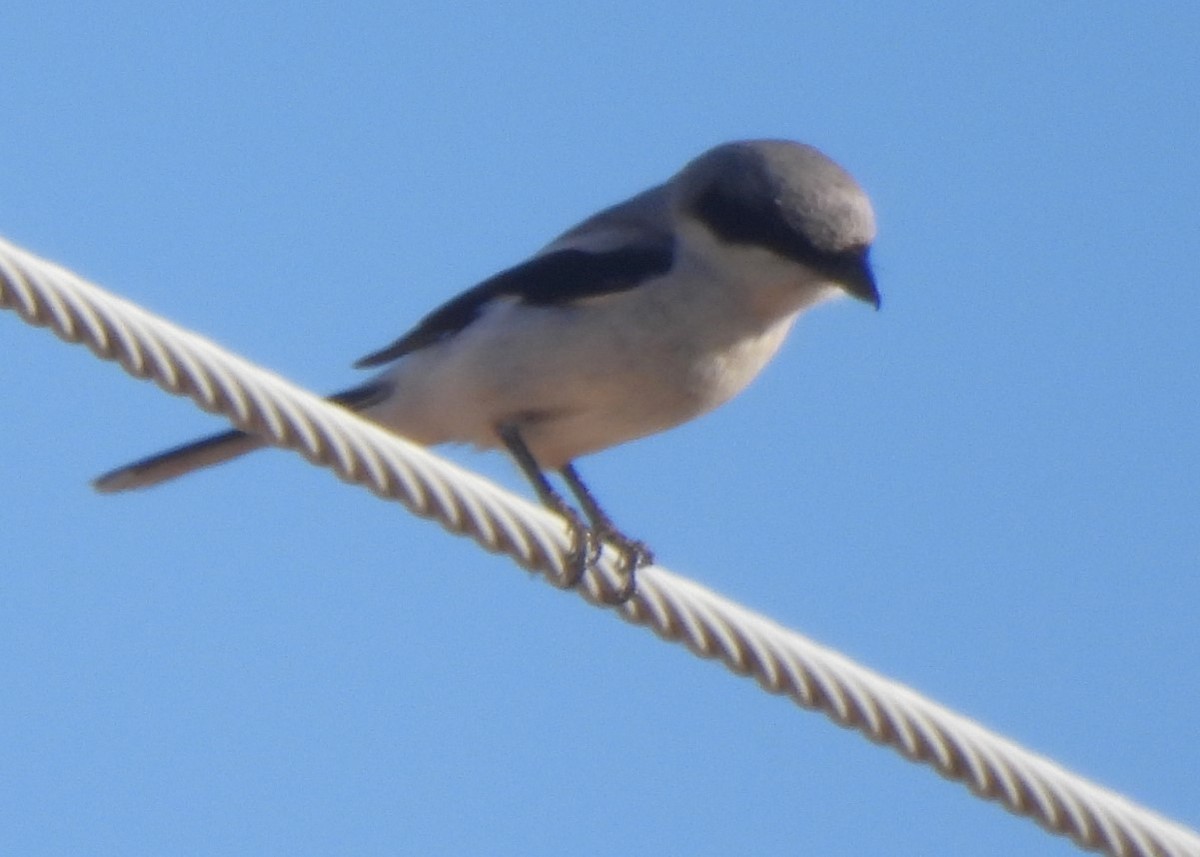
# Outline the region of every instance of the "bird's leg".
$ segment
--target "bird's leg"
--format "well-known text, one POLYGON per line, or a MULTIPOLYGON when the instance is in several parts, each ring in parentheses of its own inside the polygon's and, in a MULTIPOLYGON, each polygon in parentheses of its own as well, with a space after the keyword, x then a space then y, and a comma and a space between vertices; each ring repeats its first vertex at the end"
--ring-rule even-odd
POLYGON ((596 558, 599 549, 595 536, 576 511, 554 490, 521 436, 519 429, 511 423, 499 425, 497 431, 509 452, 533 487, 543 505, 566 520, 571 536, 571 545, 567 570, 558 585, 564 589, 574 588, 579 582, 584 572, 596 558))
POLYGON ((559 471, 590 521, 593 533, 599 538, 609 542, 618 549, 622 559, 622 569, 625 575, 625 580, 620 591, 616 594, 614 603, 625 603, 636 590, 636 572, 640 568, 654 563, 653 553, 645 543, 631 538, 620 531, 600 506, 583 481, 573 464, 568 463, 559 471))

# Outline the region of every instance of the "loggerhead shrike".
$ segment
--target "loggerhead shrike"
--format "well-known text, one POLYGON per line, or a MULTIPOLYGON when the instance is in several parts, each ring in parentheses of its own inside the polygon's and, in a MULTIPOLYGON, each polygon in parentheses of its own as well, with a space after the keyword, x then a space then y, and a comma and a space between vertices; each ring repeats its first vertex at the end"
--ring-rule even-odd
MULTIPOLYGON (((676 426, 722 404, 746 387, 776 352, 799 313, 842 292, 879 307, 879 297, 868 258, 876 227, 869 198, 846 171, 813 147, 780 139, 726 143, 703 153, 668 181, 596 214, 560 236, 528 260, 479 283, 426 316, 396 342, 357 361, 356 367, 387 366, 368 382, 330 398, 420 445, 465 442, 480 448, 506 448, 547 507, 565 516, 574 538, 572 586, 596 555, 600 538, 619 548, 628 575, 620 601, 633 594, 635 569, 653 560, 646 546, 621 534, 585 487, 572 462, 581 456, 676 426), (557 470, 578 501, 588 523, 553 489, 545 473, 557 470)), ((93 483, 103 493, 146 487, 265 446, 259 437, 229 430, 164 452, 108 473, 93 483)))

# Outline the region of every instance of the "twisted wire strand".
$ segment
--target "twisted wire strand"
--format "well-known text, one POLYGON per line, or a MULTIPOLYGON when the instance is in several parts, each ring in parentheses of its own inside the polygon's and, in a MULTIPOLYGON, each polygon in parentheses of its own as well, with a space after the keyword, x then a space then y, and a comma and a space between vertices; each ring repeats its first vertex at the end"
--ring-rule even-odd
MULTIPOLYGON (((570 546, 566 524, 547 511, 227 352, 207 340, 159 318, 0 238, 0 307, 11 309, 31 324, 48 327, 66 341, 86 344, 98 357, 116 361, 133 376, 152 380, 168 392, 189 396, 203 410, 223 414, 237 426, 335 471, 342 480, 360 485, 442 525, 555 580, 566 573, 570 546)), ((681 643, 700 657, 719 660, 735 674, 753 677, 765 691, 791 697, 799 706, 824 712, 831 720, 965 785, 973 792, 1087 848, 1118 857, 1200 857, 1200 835, 1084 779, 892 681, 689 580, 656 566, 639 571, 637 594, 617 610, 629 622, 647 626, 665 640, 681 643)), ((578 590, 591 603, 601 603, 621 588, 617 556, 607 547, 578 590)))

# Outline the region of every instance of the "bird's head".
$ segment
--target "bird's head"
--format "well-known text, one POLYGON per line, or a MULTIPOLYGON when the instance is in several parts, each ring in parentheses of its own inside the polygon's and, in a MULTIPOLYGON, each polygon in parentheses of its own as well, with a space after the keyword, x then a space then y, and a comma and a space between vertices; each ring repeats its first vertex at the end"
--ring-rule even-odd
POLYGON ((696 219, 721 243, 763 248, 802 265, 850 295, 879 307, 880 299, 868 256, 876 230, 873 210, 867 195, 845 170, 812 146, 781 140, 753 140, 722 144, 693 159, 672 181, 672 205, 677 215, 696 219))

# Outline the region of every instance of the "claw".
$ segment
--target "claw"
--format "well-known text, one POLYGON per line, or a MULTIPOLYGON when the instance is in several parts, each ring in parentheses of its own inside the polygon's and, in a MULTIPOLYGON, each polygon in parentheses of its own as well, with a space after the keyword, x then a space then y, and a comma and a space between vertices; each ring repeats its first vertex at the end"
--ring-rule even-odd
POLYGON ((607 604, 618 606, 627 602, 637 591, 636 573, 639 569, 654 563, 654 555, 648 546, 641 541, 629 538, 609 524, 595 535, 617 550, 620 560, 620 576, 623 578, 619 589, 612 593, 603 592, 600 598, 607 604))
POLYGON ((571 541, 564 573, 555 585, 560 589, 569 590, 577 587, 584 574, 594 563, 599 556, 600 546, 595 534, 571 508, 563 506, 559 511, 567 521, 570 532, 571 541))

